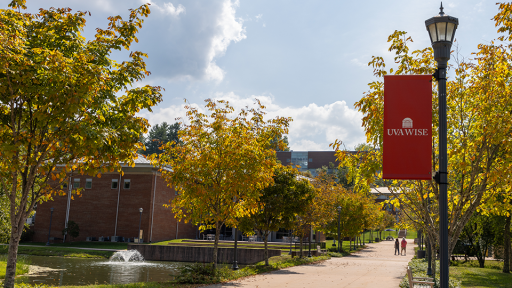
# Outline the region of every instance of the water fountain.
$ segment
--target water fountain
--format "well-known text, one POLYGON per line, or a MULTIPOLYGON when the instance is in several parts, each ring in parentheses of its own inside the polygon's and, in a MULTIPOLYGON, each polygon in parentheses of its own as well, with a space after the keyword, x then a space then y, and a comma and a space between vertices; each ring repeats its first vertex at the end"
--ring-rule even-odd
POLYGON ((136 250, 128 250, 124 251, 118 251, 113 254, 108 261, 113 262, 143 262, 144 260, 143 256, 136 250))

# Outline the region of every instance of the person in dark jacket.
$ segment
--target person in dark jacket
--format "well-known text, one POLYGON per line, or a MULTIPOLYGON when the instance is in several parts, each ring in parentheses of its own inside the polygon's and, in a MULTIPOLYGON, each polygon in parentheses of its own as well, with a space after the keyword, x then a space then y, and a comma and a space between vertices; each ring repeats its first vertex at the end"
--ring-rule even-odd
POLYGON ((400 254, 400 250, 399 252, 400 244, 398 238, 397 238, 394 244, 395 248, 395 255, 397 255, 397 252, 399 256, 400 254))

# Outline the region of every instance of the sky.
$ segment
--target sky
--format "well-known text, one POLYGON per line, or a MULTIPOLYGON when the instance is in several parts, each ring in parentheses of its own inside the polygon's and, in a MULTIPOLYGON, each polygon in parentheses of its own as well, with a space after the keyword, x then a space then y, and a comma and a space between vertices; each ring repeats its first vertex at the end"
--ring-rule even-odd
MULTIPOLYGON (((163 122, 174 123, 176 118, 185 116, 184 99, 193 105, 204 108, 204 99, 228 99, 236 109, 252 105, 257 97, 267 108, 268 117, 293 117, 288 136, 291 149, 295 151, 314 151, 331 150, 328 145, 339 138, 348 150, 367 141, 361 123, 362 114, 355 109, 354 105, 368 89, 367 83, 377 80, 367 65, 372 56, 383 56, 389 67, 393 67, 393 55, 388 49, 387 37, 396 30, 405 31, 414 39, 410 49, 422 49, 431 45, 424 21, 438 14, 441 1, 423 0, 362 0, 358 1, 322 0, 311 1, 295 0, 47 0, 27 0, 28 12, 37 12, 39 8, 63 7, 90 12, 83 35, 92 40, 96 28, 107 28, 107 16, 120 15, 126 19, 130 8, 136 8, 145 3, 150 3, 151 14, 145 21, 138 35, 139 42, 130 48, 148 54, 147 69, 152 73, 140 85, 150 84, 164 87, 163 100, 151 113, 144 111, 139 114, 147 118, 152 126, 163 122)), ((498 37, 492 18, 498 11, 496 0, 452 0, 443 2, 445 14, 459 18, 459 26, 455 35, 460 55, 470 59, 480 43, 488 43, 498 37)), ((113 58, 123 60, 129 52, 114 52, 113 58)), ((10 1, 0 0, 0 8, 5 9, 10 1)))

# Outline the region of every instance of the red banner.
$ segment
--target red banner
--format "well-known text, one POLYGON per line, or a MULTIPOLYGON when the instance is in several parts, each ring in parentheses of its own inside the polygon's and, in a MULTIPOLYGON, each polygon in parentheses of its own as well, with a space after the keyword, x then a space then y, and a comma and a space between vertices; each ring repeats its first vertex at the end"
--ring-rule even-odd
POLYGON ((431 162, 432 148, 432 75, 390 75, 384 77, 384 126, 383 149, 383 179, 408 179, 425 180, 432 179, 432 166, 431 162))

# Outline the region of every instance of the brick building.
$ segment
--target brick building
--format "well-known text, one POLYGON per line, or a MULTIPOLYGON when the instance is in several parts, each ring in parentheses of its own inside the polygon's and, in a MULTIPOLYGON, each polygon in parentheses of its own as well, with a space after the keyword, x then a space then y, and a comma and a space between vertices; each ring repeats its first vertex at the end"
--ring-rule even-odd
POLYGON ((145 242, 155 242, 165 240, 181 238, 196 238, 197 232, 197 227, 188 223, 178 223, 170 209, 163 206, 176 196, 175 190, 167 185, 156 167, 152 166, 143 156, 139 156, 134 167, 123 167, 124 176, 119 173, 103 173, 100 178, 83 175, 72 175, 69 182, 72 188, 83 188, 81 197, 74 195, 59 196, 55 196, 52 200, 37 205, 33 240, 37 242, 46 242, 48 237, 48 230, 50 225, 51 207, 53 212, 50 237, 63 238, 62 231, 65 227, 66 219, 76 222, 80 229, 80 235, 74 241, 85 241, 87 237, 107 237, 118 236, 128 238, 137 237, 140 216, 139 209, 143 209, 141 220, 141 228, 145 242))

